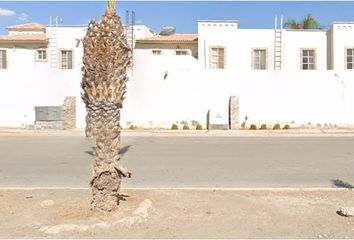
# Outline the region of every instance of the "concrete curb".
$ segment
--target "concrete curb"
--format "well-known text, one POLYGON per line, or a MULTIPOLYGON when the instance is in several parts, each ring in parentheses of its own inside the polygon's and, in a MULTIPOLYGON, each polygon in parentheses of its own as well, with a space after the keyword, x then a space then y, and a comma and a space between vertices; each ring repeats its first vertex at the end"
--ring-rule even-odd
MULTIPOLYGON (((122 136, 133 137, 205 137, 354 137, 354 129, 301 129, 279 130, 214 130, 210 131, 202 130, 160 130, 148 129, 146 130, 122 130, 122 136)), ((0 128, 0 136, 6 137, 17 136, 28 136, 32 137, 37 136, 56 136, 60 137, 71 136, 77 136, 84 137, 85 135, 83 129, 66 130, 33 130, 5 128, 0 128)))
MULTIPOLYGON (((162 188, 150 187, 142 188, 141 186, 136 188, 121 188, 121 190, 166 190, 201 191, 353 191, 346 188, 341 188, 319 187, 274 187, 256 188, 244 187, 233 187, 227 188, 223 187, 219 188, 203 187, 160 187, 162 188)), ((24 190, 28 191, 35 190, 90 190, 90 188, 70 187, 0 187, 0 191, 5 190, 24 190)))

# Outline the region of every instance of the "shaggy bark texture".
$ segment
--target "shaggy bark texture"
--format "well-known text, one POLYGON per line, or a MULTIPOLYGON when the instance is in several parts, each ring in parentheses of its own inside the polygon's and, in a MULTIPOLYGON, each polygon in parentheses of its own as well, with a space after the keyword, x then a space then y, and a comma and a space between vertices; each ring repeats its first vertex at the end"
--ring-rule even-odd
POLYGON ((119 18, 116 14, 114 8, 108 8, 104 15, 101 22, 90 21, 87 32, 83 42, 84 47, 83 68, 83 78, 82 83, 83 93, 82 97, 86 105, 87 113, 86 119, 87 123, 86 134, 95 139, 93 171, 93 176, 91 183, 93 198, 91 205, 92 209, 104 212, 109 212, 117 209, 119 202, 119 193, 121 177, 130 177, 131 173, 120 165, 119 161, 120 139, 120 111, 123 102, 127 78, 126 73, 127 69, 130 65, 130 48, 127 43, 121 23, 119 18))

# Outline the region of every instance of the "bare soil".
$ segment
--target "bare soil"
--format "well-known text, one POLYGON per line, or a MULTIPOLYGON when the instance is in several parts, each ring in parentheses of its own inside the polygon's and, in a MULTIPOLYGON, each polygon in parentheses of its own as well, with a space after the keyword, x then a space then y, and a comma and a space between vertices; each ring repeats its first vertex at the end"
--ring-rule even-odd
POLYGON ((89 190, 67 189, 45 189, 39 190, 2 189, 0 193, 0 238, 284 238, 354 238, 354 218, 341 217, 335 212, 342 206, 354 206, 354 191, 348 190, 216 190, 149 189, 140 190, 128 189, 122 191, 126 200, 121 202, 119 211, 106 216, 95 213, 90 210, 90 203, 91 195, 89 190))

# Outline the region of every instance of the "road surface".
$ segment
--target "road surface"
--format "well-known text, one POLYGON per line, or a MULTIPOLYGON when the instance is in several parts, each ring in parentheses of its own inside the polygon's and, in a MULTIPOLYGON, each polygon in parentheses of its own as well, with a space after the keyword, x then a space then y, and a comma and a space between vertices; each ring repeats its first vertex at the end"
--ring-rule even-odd
MULTIPOLYGON (((122 164, 133 172, 132 178, 123 181, 123 187, 252 187, 336 187, 350 187, 354 180, 354 137, 177 137, 148 137, 122 137, 122 164)), ((91 174, 92 150, 92 141, 79 137, 52 137, 0 137, 0 187, 88 187, 91 174)))

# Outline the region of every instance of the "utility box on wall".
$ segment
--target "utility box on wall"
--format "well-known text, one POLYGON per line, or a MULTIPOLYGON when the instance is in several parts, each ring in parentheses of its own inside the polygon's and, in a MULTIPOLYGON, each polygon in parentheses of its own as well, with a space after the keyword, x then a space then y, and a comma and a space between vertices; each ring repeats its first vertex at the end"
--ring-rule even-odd
POLYGON ((54 128, 61 128, 62 118, 62 107, 60 106, 36 106, 35 109, 35 125, 43 127, 54 128))

